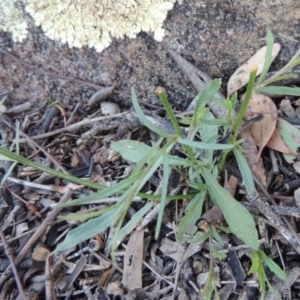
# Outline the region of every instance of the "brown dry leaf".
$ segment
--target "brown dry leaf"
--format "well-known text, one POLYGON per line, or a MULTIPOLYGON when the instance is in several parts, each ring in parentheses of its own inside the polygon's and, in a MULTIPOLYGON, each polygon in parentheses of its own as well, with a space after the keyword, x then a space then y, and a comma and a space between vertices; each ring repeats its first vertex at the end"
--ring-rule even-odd
POLYGON ((253 122, 250 126, 250 131, 255 143, 259 148, 259 152, 257 158, 258 161, 262 151, 268 142, 272 135, 276 127, 277 119, 277 109, 272 99, 265 95, 256 93, 253 93, 250 99, 249 104, 247 108, 246 114, 246 118, 250 119, 254 117, 259 114, 263 114, 263 119, 257 122, 253 122))
MULTIPOLYGON (((255 53, 249 60, 236 70, 230 78, 228 82, 227 91, 227 95, 229 96, 242 87, 248 83, 250 72, 251 74, 251 68, 255 65, 259 66, 258 67, 257 71, 257 75, 261 74, 264 65, 266 52, 266 46, 264 46, 255 53)), ((280 49, 280 44, 276 43, 273 45, 272 54, 272 61, 274 60, 278 53, 280 49)))
POLYGON ((144 230, 139 231, 134 231, 130 237, 127 246, 124 259, 124 265, 122 282, 123 286, 130 290, 142 287, 142 274, 143 254, 144 230))
POLYGON ((298 156, 299 156, 299 153, 294 152, 287 148, 287 147, 281 136, 279 131, 276 127, 271 137, 266 145, 267 147, 282 153, 298 156))
POLYGON ((186 250, 186 247, 185 247, 177 242, 175 241, 173 241, 167 238, 163 238, 161 241, 161 245, 159 248, 161 252, 170 257, 178 262, 182 262, 183 261, 183 257, 186 250))
POLYGON ((238 184, 238 179, 234 176, 232 174, 228 180, 228 173, 226 169, 225 171, 225 176, 224 185, 224 189, 226 189, 231 195, 233 198, 235 195, 238 184))
POLYGON ((124 293, 124 291, 121 286, 121 282, 117 281, 112 282, 108 283, 106 290, 107 294, 112 295, 118 296, 116 295, 122 296, 124 293))
POLYGON ((65 186, 58 186, 56 187, 56 191, 62 194, 68 193, 66 192, 71 189, 71 190, 75 190, 80 189, 84 187, 84 185, 78 185, 73 183, 69 183, 65 186))
POLYGON ((51 252, 48 248, 41 246, 42 247, 38 247, 34 253, 32 255, 32 259, 36 261, 42 261, 42 262, 46 261, 47 257, 51 254, 51 252))

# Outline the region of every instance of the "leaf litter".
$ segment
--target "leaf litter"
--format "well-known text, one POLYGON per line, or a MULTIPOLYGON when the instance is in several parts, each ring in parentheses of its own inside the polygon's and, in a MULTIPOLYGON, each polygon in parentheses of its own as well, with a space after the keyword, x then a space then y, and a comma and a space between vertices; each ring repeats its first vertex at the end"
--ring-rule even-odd
MULTIPOLYGON (((110 257, 110 249, 108 242, 117 226, 111 226, 106 230, 95 229, 98 223, 94 221, 88 229, 95 235, 83 242, 84 236, 78 239, 80 245, 51 255, 53 262, 48 262, 50 251, 74 228, 84 221, 70 220, 66 221, 58 220, 54 221, 60 208, 54 208, 50 217, 46 216, 42 203, 57 202, 64 193, 62 202, 94 193, 82 184, 71 184, 52 176, 46 177, 42 171, 27 173, 26 180, 17 178, 19 174, 13 172, 7 180, 14 188, 21 183, 24 187, 23 191, 17 190, 37 205, 45 221, 32 216, 28 211, 25 226, 35 231, 34 241, 29 243, 16 257, 16 264, 20 263, 29 251, 41 265, 37 271, 31 266, 23 284, 27 292, 31 288, 35 291, 35 295, 44 295, 49 299, 69 295, 70 299, 111 299, 115 297, 130 299, 171 299, 178 295, 185 295, 186 299, 198 299, 200 291, 205 289, 205 283, 209 282, 223 295, 228 287, 226 299, 238 299, 237 293, 242 297, 242 292, 235 284, 243 285, 245 291, 251 290, 247 282, 253 282, 257 293, 257 278, 247 272, 250 268, 241 263, 240 253, 248 253, 243 259, 250 264, 251 249, 233 235, 227 225, 230 224, 237 236, 244 240, 244 234, 248 233, 248 242, 254 249, 263 248, 279 261, 279 251, 288 256, 291 250, 299 254, 300 250, 295 237, 286 223, 276 213, 284 202, 275 203, 272 207, 262 201, 259 192, 246 197, 258 210, 254 213, 265 219, 265 230, 271 238, 271 243, 256 237, 252 229, 256 225, 249 219, 240 217, 246 209, 242 204, 245 199, 243 185, 239 192, 225 180, 229 193, 223 194, 220 186, 207 170, 202 174, 207 183, 211 181, 212 194, 217 205, 206 207, 207 194, 188 205, 189 199, 182 201, 166 201, 167 208, 163 214, 161 236, 155 242, 153 221, 158 213, 152 214, 142 228, 134 230, 140 225, 135 215, 143 216, 156 202, 151 203, 143 210, 146 201, 139 197, 132 204, 124 220, 125 226, 114 257, 110 257), (234 268, 223 253, 235 259, 239 272, 235 274, 234 268), (195 233, 194 240, 199 242, 187 244, 191 232, 195 233), (240 233, 245 223, 249 225, 250 231, 240 233), (208 241, 205 237, 211 229, 213 241, 208 241), (202 217, 207 221, 204 227, 197 221, 202 217), (179 222, 186 216, 190 216, 192 221, 179 222), (40 279, 40 274, 53 274, 45 279, 40 279), (210 270, 214 270, 214 278, 211 282, 210 270), (34 249, 36 240, 43 243, 34 249), (232 218, 232 210, 240 213, 232 218), (274 237, 274 229, 282 234, 274 237), (236 197, 240 202, 227 201, 236 197), (39 185, 34 187, 33 185, 38 179, 39 185), (47 188, 50 181, 52 188, 47 188)), ((99 186, 114 186, 124 175, 128 167, 133 168, 119 156, 109 157, 111 141, 117 140, 116 135, 117 127, 125 129, 117 132, 123 132, 132 137, 132 142, 119 142, 113 147, 122 149, 122 144, 133 147, 133 152, 125 158, 138 164, 143 158, 147 164, 147 154, 156 155, 158 150, 152 147, 154 142, 153 138, 135 118, 130 124, 131 113, 110 117, 118 120, 113 125, 102 118, 101 131, 94 131, 85 139, 80 140, 80 152, 76 145, 85 130, 79 127, 68 135, 61 130, 55 134, 48 149, 52 156, 69 170, 75 171, 82 178, 87 178, 99 186), (89 166, 94 159, 95 165, 89 166)), ((271 166, 264 147, 269 147, 286 154, 294 154, 295 161, 300 139, 299 130, 289 123, 277 117, 277 107, 270 97, 257 92, 252 95, 246 115, 246 120, 250 120, 257 115, 263 115, 262 120, 252 122, 239 137, 244 139, 245 155, 255 175, 262 185, 261 191, 266 186, 272 194, 274 189, 269 185, 265 170, 271 166)), ((255 63, 258 67, 257 76, 263 69, 266 49, 260 50, 257 54, 238 70, 230 80, 228 87, 230 94, 247 84, 251 65, 255 63)), ((284 284, 271 280, 276 290, 283 295, 285 289, 290 289, 292 294, 296 296, 297 288, 295 278, 300 275, 299 267, 285 262, 290 281, 284 284)), ((172 152, 167 158, 178 167, 180 176, 176 182, 177 188, 169 192, 187 194, 186 189, 191 189, 183 184, 184 173, 180 168, 186 166, 186 160, 172 152)), ((77 212, 74 208, 63 208, 64 213, 74 212, 87 214, 92 213, 104 207, 109 209, 111 204, 106 198, 101 203, 93 202, 82 203, 77 212)), ((146 193, 160 195, 162 170, 160 168, 148 181, 146 193)), ((188 74, 193 74, 193 85, 207 84, 210 78, 189 63, 188 74)), ((241 174, 233 160, 231 166, 225 170, 233 181, 232 185, 237 186, 237 178, 241 179, 241 174)), ((14 290, 4 272, 4 267, 0 284, 6 284, 0 298, 14 290)), ((162 121, 154 113, 150 118, 157 120, 155 126, 162 128, 171 125, 162 121)), ((61 118, 49 126, 62 129, 66 124, 65 119, 61 118)), ((100 101, 109 95, 113 100, 113 88, 108 87, 108 93, 102 96, 101 92, 96 101, 100 101)), ((277 157, 282 171, 286 166, 286 162, 279 153, 277 157)), ((91 114, 95 112, 94 103, 89 102, 85 109, 91 114)), ((281 47, 275 43, 272 53, 272 61, 281 47)), ((185 60, 174 52, 172 56, 184 66, 185 60)), ((268 258, 264 257, 265 261, 280 275, 280 270, 272 264, 268 258)), ((215 111, 217 116, 224 116, 227 110, 223 108, 215 111)), ((295 229, 297 218, 287 212, 295 229)), ((205 128, 210 134, 215 130, 216 124, 210 129, 208 124, 205 128)), ((12 233, 9 223, 5 228, 6 233, 12 233)), ((118 204, 118 189, 113 195, 118 204)), ((215 141, 218 135, 207 136, 215 141)), ((283 186, 288 180, 287 175, 283 180, 283 186)), ((80 115, 74 113, 79 123, 80 115)), ((211 117, 207 121, 214 122, 215 118, 211 117)), ((33 122, 28 126, 36 129, 33 122)), ((66 110, 69 117, 71 107, 66 110)), ((22 205, 23 215, 26 206, 22 205)), ((16 215, 17 222, 22 219, 16 215)), ((34 155, 42 160, 43 156, 34 155)), ((104 221, 111 222, 105 216, 104 221)), ((214 109, 218 106, 209 104, 214 109)), ((268 193, 264 197, 271 197, 268 193)), ((46 164, 51 165, 47 159, 46 164)))

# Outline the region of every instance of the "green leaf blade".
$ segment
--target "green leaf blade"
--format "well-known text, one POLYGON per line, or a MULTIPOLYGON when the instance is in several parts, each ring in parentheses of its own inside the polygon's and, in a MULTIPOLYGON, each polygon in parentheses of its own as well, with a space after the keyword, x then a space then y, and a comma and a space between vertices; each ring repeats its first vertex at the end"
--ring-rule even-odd
POLYGON ((288 278, 284 271, 270 258, 261 250, 258 250, 258 253, 261 258, 272 272, 279 278, 284 281, 287 281, 288 279, 288 278))
POLYGON ((197 226, 195 226, 195 223, 199 218, 202 214, 202 209, 206 194, 206 190, 200 192, 193 198, 189 204, 186 209, 187 211, 183 218, 180 221, 178 227, 178 239, 181 244, 185 242, 184 235, 186 234, 191 236, 195 234, 197 230, 197 226))
POLYGON ((267 46, 265 59, 263 69, 260 76, 258 83, 259 84, 260 84, 264 81, 268 71, 272 62, 272 51, 274 42, 274 38, 272 33, 270 29, 268 29, 267 34, 267 46))
POLYGON ((253 249, 258 251, 258 236, 253 218, 246 208, 238 202, 223 188, 219 184, 209 171, 204 167, 201 174, 204 178, 208 186, 208 189, 210 194, 221 208, 225 218, 227 222, 233 233, 245 243, 253 249))
POLYGON ((233 151, 239 167, 240 172, 241 171, 243 179, 243 183, 246 189, 248 195, 251 195, 256 191, 254 183, 252 171, 251 170, 246 159, 242 153, 235 148, 234 147, 233 151))

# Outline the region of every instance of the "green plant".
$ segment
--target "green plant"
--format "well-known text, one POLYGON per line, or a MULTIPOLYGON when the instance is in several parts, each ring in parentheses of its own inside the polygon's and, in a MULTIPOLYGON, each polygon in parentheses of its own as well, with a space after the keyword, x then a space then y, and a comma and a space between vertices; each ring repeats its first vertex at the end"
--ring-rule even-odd
MULTIPOLYGON (((286 66, 269 79, 265 79, 271 63, 271 51, 273 44, 273 37, 270 30, 267 35, 267 51, 263 70, 256 84, 256 70, 255 66, 250 74, 245 98, 238 113, 236 111, 238 100, 237 93, 216 103, 227 108, 228 114, 221 119, 216 119, 206 107, 208 101, 215 101, 214 96, 219 90, 221 85, 221 79, 216 79, 210 82, 197 97, 194 113, 191 117, 183 117, 178 121, 172 110, 164 90, 159 87, 157 91, 174 129, 174 134, 168 133, 151 123, 140 107, 134 88, 131 92, 133 105, 138 116, 144 125, 159 136, 159 140, 150 146, 140 142, 129 140, 120 141, 113 144, 112 148, 121 154, 124 159, 136 164, 129 178, 123 180, 114 186, 109 188, 68 175, 39 165, 5 149, 0 148, 1 159, 10 160, 28 165, 62 178, 91 187, 101 191, 90 196, 68 202, 64 206, 81 205, 93 200, 108 197, 115 194, 121 195, 119 200, 116 204, 96 212, 83 214, 76 216, 61 216, 64 220, 91 219, 70 231, 63 242, 57 246, 56 251, 68 249, 79 243, 112 226, 118 228, 112 243, 113 249, 119 241, 135 227, 143 216, 160 200, 160 205, 156 223, 155 238, 159 235, 165 203, 169 200, 192 199, 186 208, 186 212, 178 224, 178 238, 180 242, 198 243, 206 239, 210 241, 214 238, 221 243, 221 238, 213 227, 209 225, 209 231, 199 236, 195 224, 202 214, 204 203, 208 206, 210 201, 220 206, 226 221, 232 232, 252 249, 253 257, 251 272, 258 274, 262 296, 265 292, 265 281, 271 287, 264 272, 263 262, 280 278, 286 280, 286 276, 277 265, 264 254, 258 247, 258 236, 253 218, 246 208, 230 195, 218 182, 218 177, 230 152, 235 157, 244 180, 245 189, 248 195, 252 195, 255 191, 252 172, 243 154, 244 150, 241 145, 238 135, 248 103, 253 92, 285 94, 300 96, 300 88, 269 86, 269 84, 282 79, 293 78, 294 74, 284 74, 300 63, 300 50, 286 66), (190 187, 190 195, 168 196, 168 180, 172 168, 176 168, 182 172, 187 174, 186 185, 190 187), (162 166, 162 191, 160 196, 148 195, 141 192, 142 188, 152 175, 162 166), (123 224, 128 209, 136 195, 149 200, 147 204, 136 213, 128 224, 123 224), (184 158, 172 155, 171 150, 177 148, 185 154, 184 158), (188 125, 188 135, 183 134, 179 123, 188 125), (223 150, 220 163, 215 154, 216 150, 223 150), (221 139, 229 136, 228 143, 220 143, 221 139)), ((211 297, 213 292, 217 292, 214 282, 213 265, 211 265, 209 279, 204 289, 206 296, 211 297)), ((211 247, 211 255, 220 255, 211 247)))

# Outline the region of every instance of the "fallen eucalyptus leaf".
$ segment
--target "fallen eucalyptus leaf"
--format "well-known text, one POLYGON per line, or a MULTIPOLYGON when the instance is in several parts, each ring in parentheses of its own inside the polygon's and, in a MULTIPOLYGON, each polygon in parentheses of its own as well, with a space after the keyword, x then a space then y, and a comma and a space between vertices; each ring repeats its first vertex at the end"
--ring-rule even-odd
POLYGON ((260 156, 262 151, 268 142, 272 135, 276 127, 277 119, 277 110, 276 106, 272 100, 272 99, 265 95, 261 94, 253 93, 250 99, 249 105, 248 105, 246 113, 246 118, 252 118, 259 114, 263 114, 263 119, 257 122, 253 122, 250 126, 250 131, 256 144, 259 148, 259 152, 257 156, 257 161, 260 156))
POLYGON ((269 148, 285 154, 293 155, 294 156, 299 155, 299 153, 294 152, 288 148, 286 144, 282 138, 280 133, 277 127, 276 127, 273 133, 266 146, 269 148))
MULTIPOLYGON (((227 91, 227 95, 229 96, 239 89, 244 86, 248 83, 250 72, 251 74, 251 68, 255 65, 259 66, 258 67, 256 76, 257 74, 258 76, 262 72, 265 61, 266 52, 267 48, 268 47, 264 46, 255 53, 249 60, 236 70, 230 78, 228 82, 227 91)), ((281 47, 279 43, 275 43, 273 46, 272 53, 272 61, 274 60, 278 53, 281 47)))

